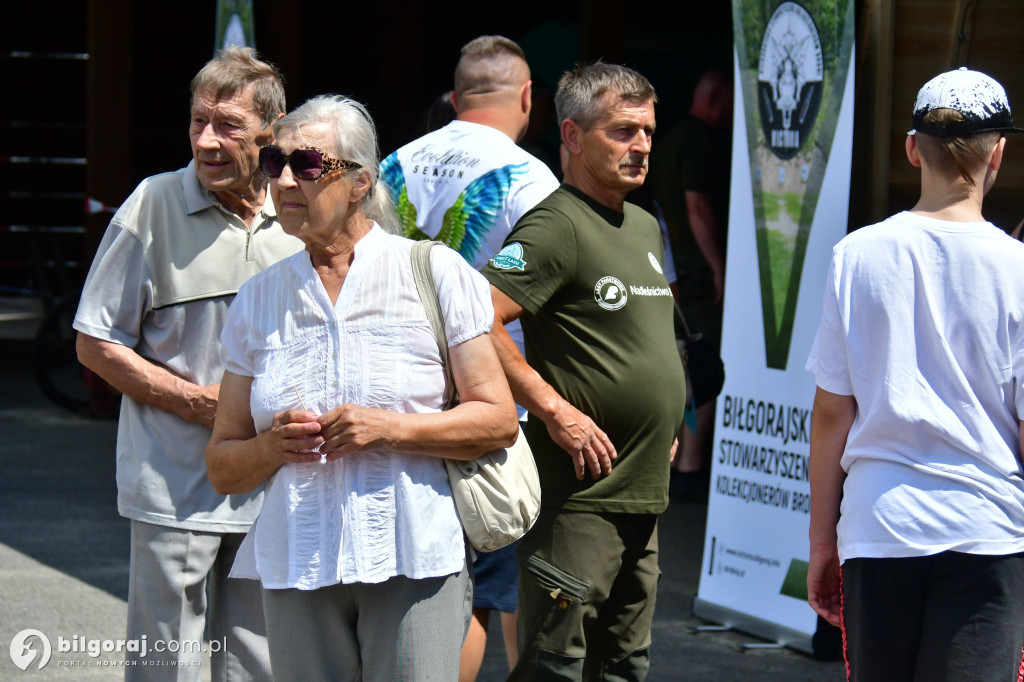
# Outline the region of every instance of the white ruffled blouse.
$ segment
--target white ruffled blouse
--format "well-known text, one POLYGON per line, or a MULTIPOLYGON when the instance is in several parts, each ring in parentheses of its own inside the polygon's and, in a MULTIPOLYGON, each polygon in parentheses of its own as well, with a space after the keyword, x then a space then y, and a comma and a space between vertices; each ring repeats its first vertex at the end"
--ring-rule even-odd
MULTIPOLYGON (((321 414, 345 402, 402 413, 430 413, 444 409, 445 378, 437 345, 415 288, 410 261, 412 241, 386 233, 377 225, 356 245, 354 259, 335 306, 331 302, 305 251, 277 263, 245 283, 231 306, 221 340, 228 371, 253 378, 250 407, 258 433, 270 429, 274 413, 302 407, 321 414)), ((240 550, 231 575, 260 579, 264 587, 310 589, 341 583, 378 583, 400 574, 411 578, 439 577, 460 571, 466 556, 462 528, 454 507, 444 462, 438 457, 377 450, 340 458, 328 463, 286 464, 268 480, 262 509, 240 550)), ((453 250, 435 246, 430 257, 450 347, 488 332, 494 320, 488 283, 453 250)))

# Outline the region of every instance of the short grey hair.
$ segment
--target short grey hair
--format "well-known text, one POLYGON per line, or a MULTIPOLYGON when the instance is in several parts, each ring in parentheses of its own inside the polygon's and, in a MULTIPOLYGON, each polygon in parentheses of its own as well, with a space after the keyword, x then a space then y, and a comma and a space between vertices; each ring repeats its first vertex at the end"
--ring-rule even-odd
POLYGON ((598 62, 585 66, 578 66, 561 77, 555 97, 556 114, 559 123, 569 118, 588 131, 605 111, 598 100, 606 93, 610 92, 629 102, 639 104, 658 101, 654 88, 647 79, 636 71, 623 66, 598 62))
POLYGON ((273 64, 260 60, 252 48, 232 46, 218 52, 216 56, 205 64, 192 80, 190 87, 193 100, 199 91, 212 91, 218 99, 230 98, 252 86, 252 107, 264 127, 272 123, 278 116, 286 111, 286 105, 283 75, 273 64))
POLYGON ((327 151, 333 156, 359 163, 362 168, 346 171, 350 173, 368 173, 372 188, 362 197, 362 207, 366 217, 373 219, 386 230, 395 234, 401 234, 397 217, 387 188, 379 178, 380 161, 378 139, 373 119, 363 104, 348 97, 337 95, 321 95, 312 98, 276 122, 274 126, 275 137, 280 136, 282 131, 299 129, 308 125, 325 124, 328 129, 327 151))

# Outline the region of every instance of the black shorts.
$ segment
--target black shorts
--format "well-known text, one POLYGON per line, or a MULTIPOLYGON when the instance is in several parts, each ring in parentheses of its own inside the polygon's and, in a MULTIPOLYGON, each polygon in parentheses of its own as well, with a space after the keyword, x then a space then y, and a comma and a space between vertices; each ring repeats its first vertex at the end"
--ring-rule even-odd
POLYGON ((843 631, 849 680, 879 681, 898 680, 929 682, 977 680, 996 682, 1017 680, 1024 646, 1024 553, 1004 556, 975 555, 949 551, 930 556, 905 558, 861 558, 848 560, 842 565, 843 631))

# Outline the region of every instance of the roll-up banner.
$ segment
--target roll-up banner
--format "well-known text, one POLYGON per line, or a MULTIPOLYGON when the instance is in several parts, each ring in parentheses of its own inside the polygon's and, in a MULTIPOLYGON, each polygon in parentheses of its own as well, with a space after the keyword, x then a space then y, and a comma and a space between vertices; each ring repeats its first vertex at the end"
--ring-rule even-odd
POLYGON ((217 0, 214 53, 231 46, 248 47, 255 47, 254 32, 254 21, 252 0, 217 0))
POLYGON ((815 380, 803 369, 818 325, 825 279, 833 245, 846 235, 852 153, 854 12, 852 0, 765 1, 733 0, 735 87, 735 108, 726 279, 721 352, 726 366, 726 382, 717 403, 706 533, 700 584, 693 611, 699 616, 810 653, 818 619, 806 601, 809 504, 809 430, 815 380))

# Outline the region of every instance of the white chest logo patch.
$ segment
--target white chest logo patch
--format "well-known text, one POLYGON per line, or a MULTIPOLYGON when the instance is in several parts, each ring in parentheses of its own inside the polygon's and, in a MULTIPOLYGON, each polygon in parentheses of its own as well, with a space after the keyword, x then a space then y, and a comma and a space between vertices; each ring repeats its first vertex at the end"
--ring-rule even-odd
POLYGON ((648 252, 648 256, 651 264, 654 270, 660 274, 664 274, 662 268, 659 263, 657 259, 652 252, 648 252))
POLYGON ((594 293, 596 302, 603 308, 607 310, 616 310, 621 308, 627 303, 627 293, 626 288, 621 281, 612 276, 605 276, 598 281, 595 287, 594 293))

